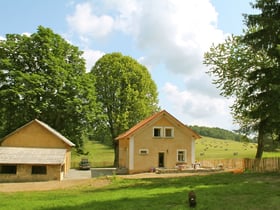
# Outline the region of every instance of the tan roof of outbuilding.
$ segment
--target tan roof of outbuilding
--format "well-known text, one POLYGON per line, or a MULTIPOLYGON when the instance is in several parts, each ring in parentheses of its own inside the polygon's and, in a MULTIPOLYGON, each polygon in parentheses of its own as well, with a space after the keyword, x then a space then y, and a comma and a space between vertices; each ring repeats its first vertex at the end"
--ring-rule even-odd
POLYGON ((63 141, 70 146, 74 146, 76 145, 61 134, 54 129, 52 128, 48 125, 43 122, 38 120, 38 119, 33 120, 35 121, 44 127, 59 138, 63 141))
POLYGON ((75 144, 69 140, 57 131, 45 123, 37 119, 33 120, 19 128, 14 131, 6 136, 4 138, 0 140, 0 142, 5 140, 6 138, 10 136, 27 126, 35 122, 36 123, 37 123, 46 129, 54 135, 58 137, 60 139, 65 143, 70 146, 73 147, 75 146, 75 144))
POLYGON ((55 149, 37 148, 15 147, 0 147, 0 164, 35 164, 52 165, 63 164, 65 160, 66 153, 66 149, 55 149))

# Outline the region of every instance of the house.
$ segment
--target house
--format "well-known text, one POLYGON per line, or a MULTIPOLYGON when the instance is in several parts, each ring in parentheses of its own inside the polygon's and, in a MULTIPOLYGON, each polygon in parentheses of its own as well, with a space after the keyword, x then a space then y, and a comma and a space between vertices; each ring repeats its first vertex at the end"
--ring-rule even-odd
POLYGON ((76 145, 46 124, 36 119, 35 119, 14 131, 0 140, 0 182, 13 181, 34 181, 57 180, 62 180, 65 175, 69 170, 71 165, 71 149, 76 145))
POLYGON ((167 111, 163 110, 140 122, 126 132, 120 135, 116 138, 119 146, 119 168, 127 169, 129 174, 134 173, 145 172, 155 168, 174 168, 179 165, 183 165, 190 168, 195 162, 195 140, 201 137, 198 134, 171 115, 167 111))

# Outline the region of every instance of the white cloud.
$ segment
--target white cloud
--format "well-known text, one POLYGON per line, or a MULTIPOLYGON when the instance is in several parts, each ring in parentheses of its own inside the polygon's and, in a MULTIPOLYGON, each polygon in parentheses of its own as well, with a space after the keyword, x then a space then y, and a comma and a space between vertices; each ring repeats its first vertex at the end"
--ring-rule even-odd
MULTIPOLYGON (((68 16, 67 20, 70 27, 79 34, 81 43, 89 44, 93 38, 95 42, 99 43, 100 38, 114 36, 121 33, 130 39, 130 43, 134 44, 137 51, 141 52, 139 61, 149 68, 153 74, 156 82, 160 80, 161 84, 167 83, 162 87, 160 87, 160 101, 163 108, 169 108, 175 112, 176 117, 184 122, 230 128, 232 125, 232 119, 229 108, 230 102, 219 95, 219 91, 211 83, 211 79, 206 73, 206 68, 203 64, 203 55, 213 43, 221 42, 227 35, 217 28, 218 15, 210 0, 140 0, 106 0, 102 1, 92 0, 91 3, 83 3, 76 5, 74 15, 68 16), (171 76, 164 78, 165 82, 162 82, 162 75, 166 75, 167 70, 171 76), (178 79, 174 84, 174 78, 170 79, 173 74, 178 79), (153 72, 153 68, 158 70, 153 72), (162 72, 158 71, 160 68, 162 72)), ((99 56, 90 55, 90 50, 86 59, 99 56)), ((87 69, 93 65, 89 63, 87 69)))
POLYGON ((91 37, 100 37, 105 36, 111 32, 113 28, 114 22, 113 18, 110 16, 106 15, 102 15, 98 16, 94 14, 93 15, 92 6, 90 3, 83 3, 81 4, 77 4, 75 8, 75 12, 74 15, 70 16, 67 17, 67 21, 71 29, 76 32, 82 35, 88 35, 91 37))
POLYGON ((202 60, 203 54, 213 42, 221 41, 224 37, 222 31, 217 29, 217 14, 214 8, 208 0, 184 1, 186 0, 168 0, 164 1, 160 0, 147 1, 141 1, 136 5, 135 1, 133 6, 139 9, 132 9, 133 12, 125 14, 126 9, 120 10, 124 7, 119 7, 121 15, 117 19, 121 30, 132 35, 139 48, 147 53, 146 63, 149 59, 151 63, 157 61, 165 64, 168 70, 178 73, 184 74, 199 70, 202 66, 202 60))
POLYGON ((190 77, 184 77, 184 83, 185 87, 188 91, 192 91, 194 93, 199 94, 203 94, 209 96, 207 97, 221 98, 219 90, 212 84, 212 79, 209 75, 205 74, 199 74, 197 75, 193 75, 190 77))
POLYGON ((20 35, 26 35, 24 36, 30 37, 31 35, 31 33, 27 32, 25 32, 20 35))
POLYGON ((162 90, 165 97, 165 101, 162 101, 163 105, 166 101, 170 107, 173 111, 172 115, 173 114, 184 123, 195 125, 201 125, 213 127, 220 127, 232 130, 234 128, 232 125, 232 119, 229 115, 230 111, 228 107, 232 104, 232 100, 226 100, 221 97, 214 98, 203 94, 194 93, 187 90, 179 90, 177 86, 170 83, 166 83, 162 90))
POLYGON ((88 73, 92 68, 98 59, 99 60, 104 54, 105 56, 105 53, 100 51, 96 51, 88 49, 84 50, 83 56, 86 60, 86 69, 88 73))
POLYGON ((102 37, 107 36, 113 32, 122 32, 128 34, 135 42, 140 50, 145 53, 145 63, 149 65, 155 65, 161 63, 171 72, 183 74, 191 74, 196 71, 200 71, 203 67, 202 61, 204 52, 208 49, 213 42, 221 41, 224 37, 223 32, 217 28, 217 13, 209 0, 197 0, 193 1, 177 0, 144 0, 140 1, 132 0, 105 0, 102 5, 96 1, 77 4, 73 15, 67 17, 68 25, 75 31, 85 40, 85 36, 92 37, 102 37))

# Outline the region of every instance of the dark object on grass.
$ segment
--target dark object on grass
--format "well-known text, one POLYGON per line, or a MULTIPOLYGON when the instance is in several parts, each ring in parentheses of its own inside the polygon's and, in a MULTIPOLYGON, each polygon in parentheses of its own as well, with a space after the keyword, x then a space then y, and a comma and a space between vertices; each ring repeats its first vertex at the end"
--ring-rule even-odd
POLYGON ((89 163, 88 159, 83 158, 80 162, 79 165, 79 169, 82 170, 89 170, 90 168, 90 161, 89 163))
POLYGON ((196 195, 194 191, 190 191, 188 195, 189 207, 191 208, 195 208, 196 206, 196 195))

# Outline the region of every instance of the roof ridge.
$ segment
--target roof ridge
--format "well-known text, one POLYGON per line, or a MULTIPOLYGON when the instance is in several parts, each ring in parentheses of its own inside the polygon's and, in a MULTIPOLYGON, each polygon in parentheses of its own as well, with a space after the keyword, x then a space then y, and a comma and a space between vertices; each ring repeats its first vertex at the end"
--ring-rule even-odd
POLYGON ((195 138, 201 138, 197 133, 187 126, 180 121, 168 112, 165 110, 161 110, 163 111, 158 112, 143 120, 138 123, 125 132, 116 137, 115 140, 118 140, 127 137, 131 134, 140 129, 147 124, 147 123, 160 116, 166 114, 178 123, 185 127, 187 129, 192 133, 195 138))
POLYGON ((137 130, 143 126, 147 123, 152 120, 165 111, 166 110, 163 110, 154 114, 149 117, 146 118, 142 120, 138 123, 125 132, 121 134, 115 138, 117 140, 122 138, 137 130))
POLYGON ((37 119, 32 120, 35 121, 44 127, 52 133, 62 140, 67 144, 70 146, 74 146, 76 145, 60 133, 53 128, 51 127, 47 124, 37 119))

